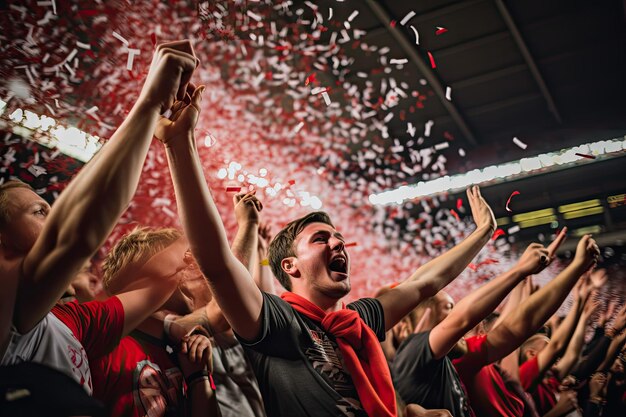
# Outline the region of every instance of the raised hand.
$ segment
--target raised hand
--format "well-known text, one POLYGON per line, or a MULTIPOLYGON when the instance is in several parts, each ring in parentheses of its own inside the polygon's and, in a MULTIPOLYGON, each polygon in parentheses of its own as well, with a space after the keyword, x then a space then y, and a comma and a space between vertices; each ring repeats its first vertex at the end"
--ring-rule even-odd
POLYGON ((559 393, 559 399, 557 403, 551 411, 551 415, 560 416, 564 416, 578 408, 577 396, 577 392, 572 390, 568 390, 559 393))
POLYGON ((199 371, 206 369, 210 375, 213 370, 211 341, 204 334, 197 334, 186 335, 181 342, 180 349, 178 356, 181 368, 185 376, 189 376, 199 371))
POLYGON ((591 238, 591 235, 584 235, 580 240, 577 246, 575 257, 573 262, 578 264, 582 269, 585 272, 596 264, 600 254, 600 251, 594 239, 591 238))
POLYGON ((527 248, 522 255, 516 265, 516 267, 522 274, 529 275, 535 274, 543 270, 548 265, 550 261, 548 249, 544 248, 541 244, 535 243, 531 243, 527 248))
POLYGON ((178 138, 189 139, 193 139, 193 134, 201 109, 202 94, 205 88, 204 86, 196 87, 190 82, 187 87, 188 90, 183 100, 179 101, 175 101, 170 109, 171 113, 169 117, 162 116, 160 117, 155 130, 155 137, 168 146, 178 138))
POLYGON ((162 114, 174 104, 175 99, 183 100, 187 91, 187 86, 195 69, 199 62, 195 55, 193 48, 189 40, 183 40, 159 45, 156 49, 148 76, 140 94, 140 101, 146 105, 157 109, 162 114))
POLYGON ((258 251, 260 255, 266 256, 269 245, 272 239, 271 227, 268 223, 260 222, 258 228, 258 237, 259 235, 258 244, 258 251))
POLYGON ((255 195, 256 194, 256 190, 243 194, 237 194, 233 197, 234 209, 237 222, 240 227, 246 224, 253 223, 258 224, 260 219, 260 213, 263 208, 262 204, 255 195))
POLYGON ((595 372, 591 377, 589 381, 589 401, 597 403, 603 403, 606 397, 607 393, 608 383, 610 380, 610 374, 602 372, 595 372))
POLYGON ((496 221, 493 213, 490 207, 480 193, 480 188, 477 186, 472 186, 466 191, 474 221, 479 229, 482 228, 490 228, 493 233, 496 228, 496 221))

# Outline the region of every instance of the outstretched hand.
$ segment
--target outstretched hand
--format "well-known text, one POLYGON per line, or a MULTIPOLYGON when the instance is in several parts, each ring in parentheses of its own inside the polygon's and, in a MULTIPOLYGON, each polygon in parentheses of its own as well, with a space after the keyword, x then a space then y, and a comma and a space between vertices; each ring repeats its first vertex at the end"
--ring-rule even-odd
POLYGON ((522 255, 516 265, 516 268, 523 274, 527 276, 541 272, 549 263, 550 261, 548 249, 544 248, 540 243, 532 243, 527 248, 522 255))
POLYGON ((575 262, 581 267, 584 272, 591 268, 597 263, 600 253, 600 251, 594 239, 589 235, 584 235, 580 240, 577 246, 576 253, 574 258, 574 262, 575 262))
POLYGON ((255 195, 256 194, 256 190, 246 193, 237 194, 233 197, 233 201, 236 219, 239 226, 252 223, 258 224, 260 220, 260 213, 263 208, 262 204, 255 195))
POLYGON ((482 197, 479 186, 475 186, 467 188, 467 194, 473 218, 478 228, 489 228, 493 234, 496 229, 496 221, 493 213, 490 207, 484 198, 482 197))
POLYGON ((201 109, 202 94, 206 86, 195 87, 191 82, 187 87, 187 91, 183 100, 175 101, 170 110, 169 118, 162 115, 160 117, 155 130, 155 137, 168 146, 172 144, 177 138, 193 138, 193 132, 199 117, 201 109))

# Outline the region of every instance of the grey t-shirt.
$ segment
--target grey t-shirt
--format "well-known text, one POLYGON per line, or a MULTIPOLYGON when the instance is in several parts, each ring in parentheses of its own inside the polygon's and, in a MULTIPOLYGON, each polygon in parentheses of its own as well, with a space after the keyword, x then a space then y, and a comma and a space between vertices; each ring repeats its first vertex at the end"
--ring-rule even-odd
MULTIPOLYGON (((258 340, 249 342, 240 339, 257 377, 265 405, 267 415, 274 417, 326 417, 348 416, 357 417, 368 417, 362 407, 351 376, 345 368, 340 350, 333 336, 325 332, 318 323, 299 313, 279 297, 263 293, 262 328, 258 340)), ((382 307, 378 300, 366 298, 350 304, 346 307, 355 310, 381 341, 385 339, 384 316, 382 307)))
POLYGON ((213 377, 217 387, 216 397, 219 404, 222 417, 265 417, 263 403, 256 378, 245 354, 242 346, 232 333, 228 332, 213 335, 213 377))

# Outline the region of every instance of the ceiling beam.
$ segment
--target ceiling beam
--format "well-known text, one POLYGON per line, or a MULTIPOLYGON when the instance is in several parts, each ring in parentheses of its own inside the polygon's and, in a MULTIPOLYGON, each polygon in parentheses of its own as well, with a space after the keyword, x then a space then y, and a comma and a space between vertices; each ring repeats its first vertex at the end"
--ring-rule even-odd
POLYGON ((410 60, 416 65, 418 69, 427 81, 460 130, 466 140, 474 146, 478 145, 475 135, 471 130, 458 109, 453 103, 445 98, 445 90, 440 80, 430 67, 416 50, 401 29, 390 25, 391 18, 385 9, 375 0, 366 0, 366 2, 374 14, 387 29, 410 60))
POLYGON ((558 123, 562 125, 562 119, 551 94, 537 66, 535 61, 528 48, 519 30, 503 0, 494 0, 497 8, 510 32, 533 76, 547 104, 548 109, 558 123))

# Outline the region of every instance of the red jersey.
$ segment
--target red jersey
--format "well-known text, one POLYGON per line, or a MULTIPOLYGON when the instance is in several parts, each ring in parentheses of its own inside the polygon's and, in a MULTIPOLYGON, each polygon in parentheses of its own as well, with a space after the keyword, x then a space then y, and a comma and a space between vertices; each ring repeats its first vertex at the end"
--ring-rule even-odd
POLYGON ((185 416, 183 403, 184 379, 181 371, 170 358, 162 341, 139 332, 135 332, 123 338, 118 347, 109 354, 92 363, 91 367, 94 389, 94 396, 108 406, 109 415, 113 417, 136 417, 185 416))
POLYGON ((519 368, 520 381, 524 390, 531 394, 535 402, 538 411, 540 415, 544 415, 556 405, 557 401, 555 393, 558 393, 559 382, 555 377, 549 376, 542 378, 533 387, 533 383, 539 376, 538 358, 535 357, 523 363, 519 368))
POLYGON ((454 360, 453 363, 466 389, 469 398, 470 404, 476 415, 483 417, 522 417, 524 413, 524 402, 512 392, 508 390, 500 373, 495 369, 494 365, 488 362, 488 345, 486 341, 487 335, 466 338, 468 352, 460 358, 454 360))

